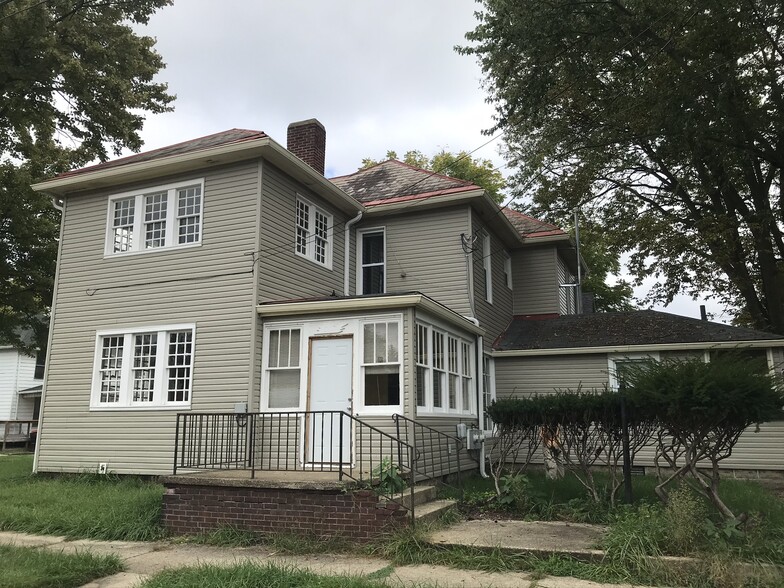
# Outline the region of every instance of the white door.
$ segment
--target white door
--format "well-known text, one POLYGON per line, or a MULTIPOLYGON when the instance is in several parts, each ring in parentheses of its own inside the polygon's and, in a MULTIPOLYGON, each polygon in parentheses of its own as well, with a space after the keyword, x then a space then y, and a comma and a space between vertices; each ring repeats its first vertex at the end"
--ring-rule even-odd
POLYGON ((351 420, 338 412, 351 413, 353 340, 349 337, 340 338, 312 338, 310 342, 310 366, 309 409, 311 413, 306 421, 306 445, 308 453, 308 462, 315 464, 327 464, 350 463, 351 420))

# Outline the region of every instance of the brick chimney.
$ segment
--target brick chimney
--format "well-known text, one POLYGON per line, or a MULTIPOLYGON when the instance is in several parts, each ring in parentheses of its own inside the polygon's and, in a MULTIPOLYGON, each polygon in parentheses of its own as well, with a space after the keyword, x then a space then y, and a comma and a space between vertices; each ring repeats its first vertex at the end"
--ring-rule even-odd
POLYGON ((325 128, 317 119, 309 119, 304 121, 294 122, 288 125, 287 134, 287 149, 317 171, 323 175, 325 170, 325 158, 326 136, 325 128))

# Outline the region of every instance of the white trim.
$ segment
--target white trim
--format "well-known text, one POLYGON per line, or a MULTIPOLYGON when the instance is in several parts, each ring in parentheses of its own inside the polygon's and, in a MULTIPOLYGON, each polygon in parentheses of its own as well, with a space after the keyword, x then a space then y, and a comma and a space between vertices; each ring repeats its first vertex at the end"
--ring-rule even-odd
POLYGON ((187 324, 151 325, 96 330, 89 411, 93 411, 189 409, 192 402, 195 376, 196 323, 187 324), (151 402, 132 401, 132 383, 133 339, 134 335, 153 333, 158 335, 155 372, 155 393, 151 402), (168 334, 179 331, 191 331, 190 380, 187 401, 167 401, 168 391, 166 384, 168 365, 168 334), (118 403, 100 403, 100 369, 101 361, 102 339, 108 336, 122 337, 123 349, 119 396, 118 403))
MULTIPOLYGON (((383 238, 383 271, 384 281, 382 294, 387 291, 387 251, 387 245, 386 226, 358 229, 356 233, 356 276, 356 291, 358 295, 364 293, 363 266, 363 245, 362 240, 364 236, 377 233, 381 233, 383 238)), ((377 267, 380 264, 372 264, 377 267)))
POLYGON ((735 341, 713 342, 675 343, 644 345, 628 345, 595 347, 581 347, 493 351, 492 355, 497 358, 514 357, 587 354, 606 353, 637 353, 657 351, 671 351, 717 349, 737 348, 784 347, 784 340, 777 339, 773 340, 735 341))
POLYGON ((308 260, 319 266, 332 270, 332 264, 334 244, 334 229, 333 231, 334 220, 333 215, 317 205, 297 192, 295 202, 294 231, 294 251, 297 256, 308 260), (316 260, 316 234, 315 230, 317 213, 326 218, 326 244, 325 259, 323 262, 316 260), (306 254, 299 251, 298 235, 299 225, 298 221, 299 207, 300 201, 307 207, 308 219, 306 230, 307 234, 305 246, 306 248, 306 254))
POLYGON ((485 330, 457 313, 421 294, 405 294, 401 295, 385 295, 376 297, 358 298, 341 298, 311 301, 301 301, 273 303, 258 305, 256 310, 261 317, 282 317, 286 316, 331 313, 358 313, 371 310, 388 310, 411 306, 420 308, 424 311, 436 316, 473 334, 483 334, 485 330))
POLYGON ((202 177, 109 195, 107 202, 107 213, 106 218, 104 258, 114 258, 137 254, 146 254, 159 251, 163 251, 201 246, 203 234, 203 223, 205 199, 204 178, 202 177), (179 226, 177 208, 178 189, 198 186, 200 190, 200 207, 198 228, 199 238, 196 242, 178 244, 179 226), (167 208, 164 220, 166 224, 165 244, 161 246, 148 248, 144 247, 145 239, 145 197, 160 192, 167 192, 167 208), (134 222, 132 226, 132 247, 129 251, 113 251, 114 239, 113 231, 114 201, 134 198, 134 222))
POLYGON ((660 354, 657 352, 652 352, 648 353, 629 353, 625 354, 621 353, 608 354, 607 360, 608 364, 608 386, 613 390, 619 390, 619 383, 617 379, 617 369, 616 362, 621 361, 636 361, 653 360, 659 363, 660 359, 660 354))

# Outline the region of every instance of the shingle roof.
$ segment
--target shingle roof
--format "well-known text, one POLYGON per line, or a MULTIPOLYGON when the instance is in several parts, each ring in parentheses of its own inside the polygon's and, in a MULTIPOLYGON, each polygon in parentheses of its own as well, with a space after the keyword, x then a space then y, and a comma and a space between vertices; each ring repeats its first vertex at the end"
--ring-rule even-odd
POLYGON ((555 225, 536 219, 511 208, 505 207, 503 210, 504 214, 521 235, 527 238, 532 238, 557 235, 567 235, 564 231, 555 225))
POLYGON ((364 204, 379 204, 407 197, 433 195, 440 192, 445 193, 479 188, 470 182, 453 178, 411 166, 396 160, 389 160, 368 168, 360 170, 352 174, 333 178, 330 181, 342 190, 364 204))
POLYGON ((184 154, 245 141, 267 137, 263 131, 240 129, 235 128, 210 135, 167 146, 157 149, 78 169, 61 174, 57 177, 68 177, 131 164, 149 161, 171 156, 184 154))
POLYGON ((670 343, 692 343, 741 342, 776 339, 784 341, 784 337, 761 331, 731 326, 652 310, 559 316, 552 315, 515 317, 501 336, 493 343, 497 351, 518 350, 665 344, 670 343))

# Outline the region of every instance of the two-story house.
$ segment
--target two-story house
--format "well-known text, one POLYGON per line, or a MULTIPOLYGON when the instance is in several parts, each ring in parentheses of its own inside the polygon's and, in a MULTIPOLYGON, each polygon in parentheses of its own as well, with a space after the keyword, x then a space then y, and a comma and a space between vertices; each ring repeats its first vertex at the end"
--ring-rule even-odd
MULTIPOLYGON (((265 415, 252 447, 244 446, 239 452, 262 468, 283 454, 297 464, 321 470, 363 460, 373 432, 387 440, 400 437, 395 415, 454 436, 457 424, 484 428, 483 407, 496 396, 549 391, 584 381, 590 386, 612 383, 613 361, 629 353, 672 352, 683 347, 683 336, 664 330, 658 342, 637 347, 632 328, 620 339, 599 339, 603 315, 577 315, 577 255, 570 237, 558 228, 497 205, 480 187, 391 160, 330 181, 324 178, 325 130, 316 120, 290 124, 286 149, 262 132, 236 129, 63 174, 35 185, 63 211, 36 471, 76 471, 103 469, 118 473, 169 474, 176 454, 182 467, 226 463, 223 428, 228 420, 196 420, 199 413, 236 413, 240 425, 245 411, 265 415), (558 337, 561 323, 578 326, 558 337)), ((687 325, 698 341, 686 351, 751 342, 769 355, 772 366, 784 340, 756 332, 712 331, 704 337, 687 325)))

